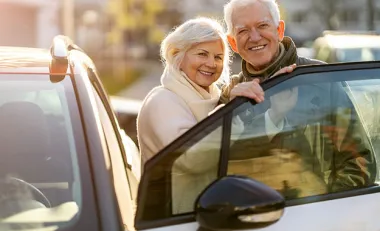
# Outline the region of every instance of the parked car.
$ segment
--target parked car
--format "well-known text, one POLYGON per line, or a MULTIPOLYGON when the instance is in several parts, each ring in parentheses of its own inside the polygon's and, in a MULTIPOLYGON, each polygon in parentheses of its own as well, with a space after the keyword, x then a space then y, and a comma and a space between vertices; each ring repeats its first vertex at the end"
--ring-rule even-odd
POLYGON ((137 131, 136 122, 138 113, 140 109, 142 104, 141 100, 126 98, 127 97, 114 96, 114 95, 109 97, 111 105, 115 113, 119 123, 121 129, 123 129, 134 142, 138 146, 137 131))
MULTIPOLYGON (((260 105, 246 98, 238 97, 193 127, 158 153, 145 164, 140 181, 136 178, 128 161, 121 132, 105 91, 97 75, 95 67, 87 55, 71 42, 58 36, 54 41, 51 51, 22 48, 0 48, 0 196, 0 230, 159 230, 163 231, 192 230, 304 230, 315 231, 344 230, 380 230, 377 215, 380 207, 379 166, 379 138, 380 61, 298 67, 291 73, 272 78, 262 84, 267 99, 260 105), (250 144, 260 144, 272 135, 250 126, 254 114, 263 115, 265 104, 277 93, 295 89, 303 93, 320 92, 319 97, 314 97, 307 106, 301 97, 293 109, 297 117, 287 118, 286 137, 297 137, 297 132, 312 134, 322 133, 321 139, 313 140, 315 145, 310 147, 313 155, 298 152, 298 147, 307 146, 310 140, 305 139, 297 140, 293 150, 279 150, 271 147, 267 152, 258 152, 251 148, 250 144), (348 179, 348 187, 338 191, 330 190, 325 184, 336 176, 337 171, 325 172, 323 176, 314 174, 314 170, 324 165, 328 170, 334 161, 348 160, 348 169, 344 174, 357 173, 348 179), (315 155, 326 145, 333 148, 323 156, 315 155), (337 104, 343 97, 352 107, 342 108, 337 104), (346 133, 356 131, 350 139, 341 139, 346 133), (336 93, 341 89, 345 95, 336 93), (357 169, 358 164, 364 168, 357 169)), ((304 94, 305 98, 313 94, 304 94)))
POLYGON ((314 58, 330 63, 343 62, 370 61, 376 60, 380 60, 380 35, 376 33, 366 32, 332 31, 325 31, 321 37, 317 38, 314 42, 313 46, 314 52, 314 58))

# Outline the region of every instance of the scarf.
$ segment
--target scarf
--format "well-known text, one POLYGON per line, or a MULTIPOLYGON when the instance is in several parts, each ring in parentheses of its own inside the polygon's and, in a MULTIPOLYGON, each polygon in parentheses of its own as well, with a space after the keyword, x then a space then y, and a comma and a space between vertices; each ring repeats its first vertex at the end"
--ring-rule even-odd
POLYGON ((264 69, 260 71, 255 71, 251 65, 244 60, 242 60, 242 72, 244 81, 249 81, 253 78, 260 78, 261 82, 265 80, 273 75, 282 68, 296 63, 297 57, 296 47, 294 43, 290 37, 285 36, 283 40, 279 45, 280 51, 279 55, 274 62, 272 62, 269 66, 264 69))
POLYGON ((209 113, 216 107, 220 95, 220 91, 214 83, 209 86, 209 92, 208 92, 188 78, 184 72, 179 72, 170 68, 166 67, 161 77, 161 83, 163 87, 171 91, 177 95, 182 98, 189 108, 198 122, 207 117, 209 113))

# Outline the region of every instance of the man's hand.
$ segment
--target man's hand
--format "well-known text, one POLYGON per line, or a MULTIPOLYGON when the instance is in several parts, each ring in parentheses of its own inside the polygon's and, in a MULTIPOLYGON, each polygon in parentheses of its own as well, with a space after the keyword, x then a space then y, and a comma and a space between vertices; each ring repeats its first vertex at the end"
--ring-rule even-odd
POLYGON ((237 84, 231 91, 230 94, 230 100, 231 100, 238 96, 244 96, 250 98, 254 100, 258 103, 264 101, 264 92, 260 85, 259 84, 260 80, 259 79, 255 79, 249 82, 245 82, 237 84))
POLYGON ((296 64, 291 64, 293 65, 290 65, 281 69, 278 71, 272 76, 269 78, 272 78, 278 75, 286 73, 290 73, 296 68, 296 64))

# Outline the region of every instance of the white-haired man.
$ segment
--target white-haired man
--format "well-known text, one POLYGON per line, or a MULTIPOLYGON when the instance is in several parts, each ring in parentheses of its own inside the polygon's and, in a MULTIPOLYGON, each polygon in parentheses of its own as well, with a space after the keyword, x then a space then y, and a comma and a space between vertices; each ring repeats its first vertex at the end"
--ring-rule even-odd
MULTIPOLYGON (((336 84, 330 84, 325 91, 300 92, 298 88, 295 88, 281 92, 258 105, 262 108, 262 114, 258 115, 248 124, 251 133, 246 137, 255 137, 255 134, 267 134, 267 136, 249 140, 242 140, 242 143, 235 143, 236 150, 255 150, 256 154, 251 152, 247 154, 256 156, 269 155, 275 150, 295 150, 308 160, 314 161, 308 166, 312 166, 312 170, 326 183, 326 191, 339 191, 371 184, 374 178, 369 169, 374 167, 374 161, 369 152, 361 153, 351 147, 363 147, 362 150, 369 150, 365 145, 354 137, 356 135, 352 121, 357 121, 357 118, 347 119, 348 125, 342 130, 347 131, 344 138, 347 145, 339 144, 330 138, 323 132, 324 128, 315 126, 305 133, 307 124, 297 127, 291 125, 292 112, 302 105, 304 111, 306 105, 315 106, 315 99, 321 100, 319 106, 328 106, 331 102, 324 99, 323 92, 337 92, 342 100, 335 104, 346 108, 353 108, 342 88, 336 84)), ((239 83, 249 82, 253 80, 261 82, 273 76, 284 67, 288 67, 290 73, 298 65, 322 64, 322 62, 298 56, 295 45, 291 38, 284 36, 285 22, 280 19, 279 8, 275 0, 232 0, 224 6, 224 17, 228 30, 228 40, 232 49, 242 57, 242 71, 237 75, 233 76, 229 85, 224 87, 220 102, 227 103, 230 99, 230 90, 239 83)), ((231 151, 231 156, 238 155, 242 159, 245 154, 231 151)))

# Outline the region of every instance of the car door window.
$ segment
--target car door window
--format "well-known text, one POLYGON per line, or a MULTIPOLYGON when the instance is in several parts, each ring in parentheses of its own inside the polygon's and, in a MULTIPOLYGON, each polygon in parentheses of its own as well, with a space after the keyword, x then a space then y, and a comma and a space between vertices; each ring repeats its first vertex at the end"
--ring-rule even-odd
POLYGON ((161 155, 154 157, 146 163, 145 168, 147 172, 144 176, 147 180, 141 180, 145 183, 139 187, 147 187, 147 191, 150 195, 144 199, 143 206, 139 207, 138 215, 137 216, 144 220, 154 220, 168 218, 181 214, 185 214, 194 211, 194 203, 199 193, 218 177, 219 163, 221 150, 223 123, 223 118, 221 118, 199 131, 196 130, 189 134, 189 139, 184 142, 179 141, 178 145, 168 150, 168 155, 162 156, 165 159, 156 159, 161 155), (155 164, 151 172, 148 167, 158 161, 160 164, 155 164))
POLYGON ((171 172, 171 178, 172 182, 171 187, 172 214, 178 214, 192 212, 194 208, 194 203, 198 195, 212 182, 217 179, 220 154, 220 149, 222 134, 221 126, 216 129, 211 131, 204 131, 208 134, 194 145, 185 144, 183 147, 176 151, 181 151, 181 155, 174 161, 171 172))
POLYGON ((282 193, 286 199, 294 199, 355 189, 373 185, 377 174, 375 160, 377 135, 376 122, 379 118, 375 111, 380 91, 377 87, 380 83, 380 75, 374 75, 374 71, 346 72, 327 73, 332 78, 324 80, 315 82, 303 80, 318 78, 317 74, 304 75, 282 83, 265 92, 267 100, 262 104, 254 105, 246 103, 235 110, 234 116, 240 117, 244 124, 244 131, 237 140, 230 147, 230 154, 227 174, 236 174, 248 176, 264 183, 282 193), (294 104, 283 118, 281 130, 273 129, 270 114, 270 110, 275 111, 276 104, 280 103, 286 105, 291 101, 292 94, 297 96, 294 104), (366 80, 362 78, 368 77, 372 79, 366 80))

